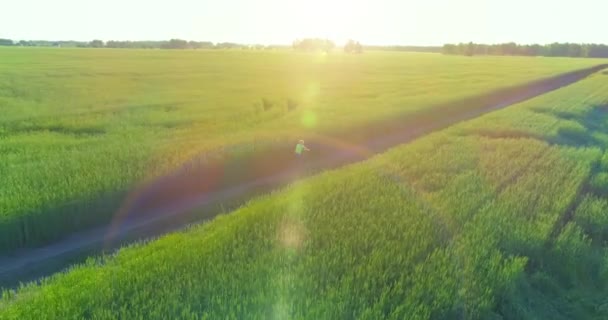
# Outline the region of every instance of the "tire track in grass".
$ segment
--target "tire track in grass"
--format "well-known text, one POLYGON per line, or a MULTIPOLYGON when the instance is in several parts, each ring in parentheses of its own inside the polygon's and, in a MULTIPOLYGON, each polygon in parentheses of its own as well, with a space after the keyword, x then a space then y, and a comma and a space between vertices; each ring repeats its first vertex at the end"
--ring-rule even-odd
POLYGON ((566 225, 573 220, 577 209, 585 198, 587 196, 594 193, 590 183, 593 176, 601 171, 600 166, 600 161, 599 159, 593 162, 587 176, 584 178, 571 202, 556 221, 546 242, 545 247, 548 251, 552 245, 554 245, 556 240, 562 232, 566 225))
MULTIPOLYGON (((595 191, 591 184, 591 181, 596 174, 602 172, 601 163, 601 157, 591 163, 586 177, 584 178, 570 204, 569 204, 556 222, 546 242, 545 247, 546 249, 550 249, 569 222, 573 221, 577 210, 584 199, 589 195, 594 195, 595 191)), ((580 119, 573 119, 578 123, 579 123, 588 130, 587 143, 594 142, 593 134, 597 132, 604 133, 608 133, 608 129, 593 123, 594 117, 605 117, 604 113, 606 112, 605 106, 600 106, 592 109, 580 119), (596 113, 599 109, 603 113, 599 115, 596 113)), ((606 152, 606 147, 600 144, 600 150, 603 156, 606 152)))
MULTIPOLYGON (((508 186, 516 182, 525 172, 529 171, 529 167, 534 163, 539 161, 548 156, 553 146, 561 146, 562 144, 557 140, 544 137, 522 131, 511 132, 506 134, 499 131, 475 131, 462 134, 462 136, 474 136, 489 139, 530 139, 549 144, 543 151, 539 153, 537 157, 533 157, 516 173, 500 184, 496 190, 495 195, 496 196, 503 192, 508 186)), ((592 163, 588 174, 581 184, 575 196, 564 212, 556 222, 549 236, 545 245, 547 250, 559 235, 563 229, 573 218, 576 210, 586 195, 593 192, 590 186, 590 181, 593 176, 600 171, 600 161, 599 159, 592 163)), ((478 209, 480 210, 484 207, 481 205, 478 209)), ((490 199, 483 204, 491 202, 490 199)), ((602 149, 602 153, 606 150, 602 149)))
MULTIPOLYGON (((545 140, 534 137, 526 137, 530 139, 539 141, 547 144, 524 163, 515 170, 510 171, 510 174, 497 184, 492 192, 480 200, 476 206, 470 210, 467 216, 469 220, 479 213, 489 204, 496 199, 510 186, 514 184, 523 176, 532 169, 530 168, 536 163, 540 163, 550 156, 552 149, 552 144, 545 140)), ((494 136, 483 136, 484 138, 494 140, 496 139, 511 140, 519 139, 519 137, 508 137, 506 138, 502 137, 498 138, 494 136)), ((466 135, 467 136, 478 136, 474 134, 466 135)))

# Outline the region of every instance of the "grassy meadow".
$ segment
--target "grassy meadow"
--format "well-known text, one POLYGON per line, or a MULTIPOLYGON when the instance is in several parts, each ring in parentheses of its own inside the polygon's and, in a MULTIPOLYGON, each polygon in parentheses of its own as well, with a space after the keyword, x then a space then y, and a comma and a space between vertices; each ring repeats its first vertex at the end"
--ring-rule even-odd
MULTIPOLYGON (((270 195, 255 199, 236 211, 183 232, 171 234, 154 241, 125 248, 112 257, 94 259, 63 274, 11 291, 5 290, 0 301, 1 319, 374 319, 605 319, 608 315, 608 253, 606 249, 608 196, 608 74, 599 72, 586 80, 500 111, 445 129, 366 161, 306 179, 270 195)), ((387 61, 406 64, 409 57, 420 61, 442 61, 444 57, 409 55, 386 55, 387 61)), ((360 57, 335 57, 357 65, 382 64, 373 53, 358 62, 349 61, 360 57)), ((312 59, 308 56, 278 55, 276 59, 312 59)), ((461 66, 475 62, 462 57, 461 66)), ((437 78, 449 79, 449 72, 437 78)))
POLYGON ((0 54, 0 157, 0 252, 47 243, 76 230, 108 222, 124 200, 126 193, 141 182, 169 172, 192 158, 232 146, 247 146, 280 140, 289 141, 312 134, 345 131, 394 116, 415 117, 417 112, 441 103, 597 64, 597 60, 581 59, 494 57, 458 57, 424 54, 369 52, 362 55, 328 54, 303 54, 288 52, 216 51, 193 51, 27 48, 1 48, 0 54))

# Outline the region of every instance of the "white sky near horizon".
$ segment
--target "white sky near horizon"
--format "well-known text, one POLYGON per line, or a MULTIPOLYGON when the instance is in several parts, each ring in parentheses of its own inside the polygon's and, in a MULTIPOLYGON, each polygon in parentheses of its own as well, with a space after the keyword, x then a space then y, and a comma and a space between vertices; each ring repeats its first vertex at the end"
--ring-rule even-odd
POLYGON ((350 38, 366 44, 438 45, 459 42, 498 43, 502 42, 535 43, 567 42, 588 43, 608 43, 608 33, 603 23, 608 7, 608 0, 425 0, 215 0, 0 0, 0 38, 22 40, 166 40, 172 38, 201 41, 271 44, 290 44, 294 39, 308 37, 324 37, 341 43, 350 38))

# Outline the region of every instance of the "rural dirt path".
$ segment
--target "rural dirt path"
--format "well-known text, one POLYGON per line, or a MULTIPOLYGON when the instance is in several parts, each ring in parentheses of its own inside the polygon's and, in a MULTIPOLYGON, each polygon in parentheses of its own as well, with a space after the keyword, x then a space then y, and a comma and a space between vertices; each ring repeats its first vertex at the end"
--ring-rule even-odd
POLYGON ((206 164, 198 169, 187 168, 180 172, 159 179, 137 191, 117 214, 111 224, 71 235, 55 243, 39 248, 21 250, 9 256, 0 256, 0 287, 13 287, 22 282, 34 280, 64 269, 73 263, 83 261, 87 256, 115 250, 119 246, 135 241, 150 238, 183 228, 189 224, 212 218, 218 214, 236 206, 257 195, 269 192, 316 171, 334 168, 366 159, 391 147, 412 141, 434 131, 537 96, 573 83, 608 67, 606 64, 541 80, 438 106, 410 121, 406 119, 396 119, 357 131, 357 136, 327 137, 307 137, 307 143, 313 151, 305 167, 292 163, 292 145, 285 146, 281 152, 269 152, 227 163, 206 164))

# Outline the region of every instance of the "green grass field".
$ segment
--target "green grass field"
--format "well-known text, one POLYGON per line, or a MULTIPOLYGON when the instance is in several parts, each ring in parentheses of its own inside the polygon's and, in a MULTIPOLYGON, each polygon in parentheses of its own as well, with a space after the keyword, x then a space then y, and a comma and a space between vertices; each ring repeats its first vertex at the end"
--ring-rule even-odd
POLYGON ((119 50, 15 48, 1 48, 0 53, 0 104, 3 110, 0 124, 0 251, 47 243, 73 231, 108 222, 123 201, 127 192, 143 181, 170 171, 196 156, 234 146, 261 144, 278 140, 289 141, 315 133, 341 132, 394 116, 416 117, 416 112, 437 104, 597 64, 598 60, 497 57, 449 57, 431 54, 371 52, 356 56, 340 54, 300 54, 288 52, 119 50))
MULTIPOLYGON (((608 263, 606 218, 608 186, 608 109, 608 74, 599 73, 576 84, 511 107, 441 131, 358 164, 314 176, 275 193, 254 200, 238 210, 206 224, 150 242, 123 249, 114 256, 94 260, 45 281, 2 293, 0 317, 6 319, 354 319, 603 319, 608 318, 608 263)), ((386 55, 398 65, 413 56, 420 61, 443 61, 443 57, 386 55)), ((369 54, 364 61, 373 65, 380 55, 369 54)), ((285 59, 310 59, 310 57, 278 55, 285 59)), ((510 63, 534 60, 503 60, 510 63)), ((463 57, 461 63, 475 63, 463 57)))

